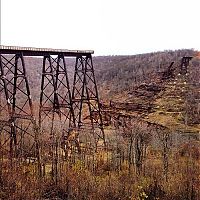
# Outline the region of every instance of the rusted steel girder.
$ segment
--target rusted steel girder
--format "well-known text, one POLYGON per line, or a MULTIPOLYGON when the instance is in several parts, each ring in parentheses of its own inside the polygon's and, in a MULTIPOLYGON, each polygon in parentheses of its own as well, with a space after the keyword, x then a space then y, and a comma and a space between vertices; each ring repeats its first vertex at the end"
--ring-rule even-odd
POLYGON ((38 56, 51 55, 55 55, 62 54, 67 57, 75 57, 79 55, 85 55, 92 54, 95 52, 92 50, 75 50, 61 49, 43 48, 26 47, 12 46, 8 46, 0 45, 0 50, 5 54, 21 54, 21 53, 25 56, 38 56))
MULTIPOLYGON (((60 53, 56 58, 51 56, 50 54, 45 55, 43 58, 42 78, 41 83, 40 102, 39 113, 39 126, 43 132, 48 134, 47 137, 49 137, 49 146, 52 157, 52 177, 56 183, 57 182, 58 174, 58 145, 63 144, 62 148, 65 148, 65 143, 66 143, 70 133, 70 129, 75 128, 74 112, 73 112, 71 95, 69 83, 68 79, 67 68, 65 60, 64 54, 60 53)), ((76 142, 77 146, 79 144, 76 142)))
MULTIPOLYGON (((41 127, 44 121, 49 118, 51 122, 51 134, 52 136, 54 126, 58 121, 63 123, 63 138, 69 139, 70 130, 77 132, 77 127, 79 130, 84 128, 92 130, 96 141, 102 140, 105 145, 105 139, 97 89, 94 73, 92 58, 93 51, 87 50, 82 51, 78 50, 56 49, 35 48, 23 47, 18 47, 4 46, 0 45, 0 55, 6 55, 7 59, 7 64, 4 65, 5 61, 1 61, 2 70, 5 68, 12 75, 7 76, 5 81, 4 76, 5 72, 1 73, 1 94, 3 94, 6 103, 3 107, 4 113, 7 111, 7 120, 1 120, 2 124, 10 126, 14 124, 14 128, 11 132, 12 138, 15 138, 15 121, 19 119, 28 120, 35 123, 32 113, 32 103, 27 79, 25 73, 25 66, 23 58, 25 56, 43 56, 43 69, 41 89, 39 115, 39 126, 41 127), (73 99, 71 96, 66 68, 65 57, 76 57, 76 62, 73 89, 73 99), (21 102, 22 97, 17 93, 20 93, 25 96, 24 100, 25 100, 24 104, 18 106, 18 102, 21 102), (21 63, 21 70, 17 70, 17 64, 19 60, 21 63), (81 93, 77 94, 77 90, 80 84, 81 86, 81 93), (85 105, 89 115, 89 121, 88 118, 87 112, 85 112, 85 105), (9 55, 14 55, 11 59, 9 55), (19 81, 21 77, 21 84, 19 81)), ((16 140, 12 139, 12 144, 16 140)), ((10 130, 7 131, 10 135, 10 130)))
POLYGON ((188 70, 189 63, 190 61, 193 57, 189 56, 186 56, 182 58, 180 69, 180 74, 182 75, 186 75, 188 70))
POLYGON ((70 127, 74 127, 75 122, 74 119, 74 113, 72 108, 72 104, 71 95, 69 84, 65 59, 63 54, 59 54, 58 57, 54 58, 50 55, 45 55, 43 59, 42 79, 41 84, 40 102, 39 115, 39 126, 41 127, 43 124, 51 122, 51 135, 53 135, 55 123, 57 122, 62 123, 62 127, 63 131, 67 131, 70 127), (71 116, 72 120, 68 121, 71 116))
POLYGON ((74 78, 73 85, 72 96, 72 100, 75 120, 76 126, 80 132, 81 129, 85 129, 90 130, 90 131, 93 135, 96 147, 97 149, 98 145, 106 147, 105 136, 103 126, 102 115, 100 109, 100 105, 97 87, 94 72, 93 64, 91 55, 86 55, 88 56, 77 56, 76 59, 74 78))
POLYGON ((0 54, 0 100, 1 98, 0 107, 0 123, 1 145, 1 153, 5 154, 9 152, 11 157, 17 156, 24 157, 32 156, 36 150, 35 148, 36 146, 35 142, 36 138, 35 133, 36 125, 35 120, 33 114, 33 108, 29 86, 27 78, 26 73, 24 58, 22 53, 12 55, 8 55, 0 54))

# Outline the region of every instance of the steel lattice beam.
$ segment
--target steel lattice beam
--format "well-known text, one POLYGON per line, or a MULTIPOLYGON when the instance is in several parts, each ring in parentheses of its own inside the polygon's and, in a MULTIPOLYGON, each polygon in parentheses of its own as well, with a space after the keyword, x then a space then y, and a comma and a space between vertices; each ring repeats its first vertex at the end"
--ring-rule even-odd
POLYGON ((0 78, 0 93, 1 99, 0 110, 1 116, 0 114, 1 132, 1 148, 5 153, 6 151, 10 152, 11 157, 15 156, 19 156, 24 157, 35 155, 36 147, 36 138, 35 134, 36 125, 35 120, 33 114, 33 107, 30 92, 29 86, 27 78, 23 54, 19 54, 9 55, 9 56, 1 54, 0 57, 0 68, 1 73, 0 78))
POLYGON ((186 56, 188 57, 183 57, 181 62, 180 73, 182 75, 186 75, 187 73, 188 68, 190 60, 194 57, 192 57, 186 56))
POLYGON ((103 126, 102 117, 100 109, 100 105, 97 88, 94 72, 93 64, 91 55, 87 55, 89 56, 78 56, 76 59, 74 78, 72 96, 73 107, 75 119, 76 126, 79 130, 82 129, 86 129, 92 131, 94 138, 97 146, 99 141, 103 141, 104 148, 105 146, 105 136, 103 126))
POLYGON ((74 129, 75 127, 74 112, 73 112, 71 95, 68 77, 66 64, 64 54, 60 54, 55 58, 50 55, 44 55, 43 61, 43 65, 41 87, 40 99, 39 118, 39 127, 48 133, 50 132, 50 142, 49 146, 52 157, 52 177, 54 180, 57 176, 58 171, 57 168, 57 151, 59 141, 63 141, 68 139, 70 133, 70 129, 74 129))
POLYGON ((73 115, 72 104, 71 95, 68 78, 66 65, 64 56, 60 53, 57 58, 54 58, 50 55, 44 56, 43 61, 42 79, 41 86, 40 100, 39 119, 39 125, 40 127, 46 122, 50 120, 51 122, 51 131, 53 131, 55 124, 54 124, 56 120, 63 123, 62 129, 66 131, 69 127, 74 127, 74 121, 73 119, 69 125, 69 119, 71 115, 74 120, 74 113, 73 115))
MULTIPOLYGON (((6 104, 7 112, 11 113, 11 116, 4 124, 14 125, 14 127, 20 129, 14 124, 20 119, 32 121, 33 116, 32 114, 32 104, 28 84, 25 73, 25 68, 23 56, 44 56, 43 63, 43 69, 41 89, 39 115, 39 126, 41 127, 45 120, 51 121, 51 135, 53 135, 54 126, 58 121, 63 123, 62 129, 64 138, 68 139, 71 130, 77 132, 77 128, 80 129, 84 128, 92 130, 96 141, 102 140, 105 145, 105 139, 97 89, 91 55, 94 51, 87 51, 54 49, 14 47, 4 46, 0 46, 1 54, 7 55, 9 54, 16 55, 10 59, 5 58, 1 63, 2 65, 2 69, 6 69, 1 76, 1 93, 5 95, 4 99, 8 99, 6 104), (70 91, 66 68, 65 57, 76 57, 76 62, 72 98, 70 91), (17 102, 21 102, 21 98, 26 100, 21 104, 19 106, 17 102), (17 68, 19 61, 21 67, 17 68), (6 80, 4 80, 4 75, 6 75, 6 80), (22 98, 23 94, 27 98, 22 98), (11 107, 9 111, 9 102, 11 107)), ((11 132, 14 143, 16 141, 15 136, 15 128, 11 132)))

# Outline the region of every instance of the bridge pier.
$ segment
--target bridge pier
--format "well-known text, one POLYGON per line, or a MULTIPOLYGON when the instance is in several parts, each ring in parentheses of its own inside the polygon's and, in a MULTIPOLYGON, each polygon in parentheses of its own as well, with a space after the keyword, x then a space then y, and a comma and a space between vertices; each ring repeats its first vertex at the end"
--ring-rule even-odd
POLYGON ((0 83, 1 106, 0 104, 1 114, 1 134, 8 134, 8 141, 3 143, 3 146, 6 146, 6 150, 10 152, 11 157, 21 156, 19 155, 27 156, 31 153, 34 153, 35 137, 33 133, 33 128, 34 130, 36 125, 33 113, 33 106, 28 82, 26 72, 24 60, 23 53, 19 53, 7 56, 2 54, 0 56, 1 57, 0 62, 1 62, 0 67, 1 74, 0 77, 1 85, 0 83), (25 149, 23 139, 30 142, 29 148, 25 149), (7 142, 11 142, 8 148, 7 142))
POLYGON ((184 57, 183 57, 181 61, 180 72, 181 75, 186 75, 188 71, 189 64, 190 60, 194 57, 186 56, 184 57))
POLYGON ((74 76, 72 95, 73 108, 74 112, 76 126, 79 130, 83 129, 87 129, 88 130, 92 133, 95 143, 96 147, 94 148, 98 148, 98 146, 106 146, 105 141, 105 136, 103 126, 102 115, 100 109, 100 105, 98 93, 97 86, 95 78, 93 64, 91 55, 86 55, 88 56, 80 56, 76 57, 75 71, 74 76))

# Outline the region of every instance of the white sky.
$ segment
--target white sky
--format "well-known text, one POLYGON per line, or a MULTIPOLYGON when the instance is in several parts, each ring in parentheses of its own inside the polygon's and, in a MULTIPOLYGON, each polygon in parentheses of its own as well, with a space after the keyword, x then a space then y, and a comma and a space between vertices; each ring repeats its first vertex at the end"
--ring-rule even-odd
POLYGON ((95 55, 112 55, 135 54, 162 50, 186 48, 192 48, 200 50, 200 0, 1 0, 1 44, 5 45, 22 46, 58 48, 71 49, 91 49, 95 51, 95 55))

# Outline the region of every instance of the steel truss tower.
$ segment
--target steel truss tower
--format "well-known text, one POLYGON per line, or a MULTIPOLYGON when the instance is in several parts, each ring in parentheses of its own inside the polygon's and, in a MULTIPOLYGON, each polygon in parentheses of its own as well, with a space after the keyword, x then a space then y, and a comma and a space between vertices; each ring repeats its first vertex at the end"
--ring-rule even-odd
POLYGON ((77 149, 80 151, 80 147, 78 138, 82 137, 83 132, 87 135, 91 132, 93 140, 95 147, 105 145, 105 139, 99 100, 97 88, 94 73, 92 58, 93 51, 84 51, 74 50, 56 49, 34 48, 18 47, 0 46, 0 95, 0 120, 1 139, 0 141, 1 151, 7 150, 12 154, 18 155, 20 150, 24 156, 31 156, 33 151, 31 147, 38 147, 39 143, 43 143, 44 134, 39 137, 32 128, 38 132, 33 114, 33 109, 29 86, 26 73, 24 58, 26 56, 43 56, 43 62, 40 100, 39 113, 39 124, 40 130, 52 129, 45 132, 51 137, 50 141, 53 153, 55 149, 55 144, 58 135, 57 132, 61 133, 61 137, 65 140, 74 140, 77 149), (71 93, 67 73, 67 68, 65 60, 68 56, 76 59, 75 70, 72 95, 71 93))
POLYGON ((0 46, 0 153, 1 161, 5 154, 6 157, 24 158, 31 157, 37 160, 38 174, 41 178, 43 171, 45 174, 45 163, 52 163, 52 178, 56 183, 59 176, 58 165, 61 154, 60 153, 62 148, 64 149, 69 142, 73 142, 70 145, 80 152, 81 148, 79 139, 84 131, 86 135, 92 133, 93 142, 96 148, 100 145, 105 146, 105 139, 99 101, 92 60, 93 51, 87 51, 56 49, 34 48, 19 47, 0 46), (26 71, 24 59, 25 56, 43 56, 43 61, 41 87, 40 95, 39 116, 39 126, 37 126, 33 113, 33 107, 26 71), (67 74, 66 57, 72 57, 76 59, 75 70, 72 95, 71 92, 67 74), (50 150, 50 158, 47 151, 50 150), (64 140, 64 146, 61 145, 64 140), (46 154, 48 154, 46 162, 46 154))
POLYGON ((42 79, 41 84, 40 102, 39 119, 39 123, 40 127, 47 119, 46 123, 51 122, 51 135, 52 135, 57 121, 62 121, 63 127, 62 125, 63 130, 67 129, 67 127, 73 126, 74 120, 71 121, 71 124, 69 124, 69 119, 71 115, 73 119, 74 117, 72 107, 71 95, 70 91, 66 65, 64 56, 61 54, 57 56, 59 57, 54 58, 50 55, 45 55, 43 59, 42 79), (66 122, 67 124, 68 122, 67 126, 66 128, 66 122))
POLYGON ((187 73, 188 68, 190 60, 194 57, 187 56, 185 57, 183 57, 181 61, 180 72, 181 75, 186 75, 187 73))
POLYGON ((79 131, 84 129, 84 132, 88 131, 92 134, 94 141, 96 150, 99 146, 101 146, 106 147, 105 140, 105 136, 103 126, 102 115, 100 109, 100 105, 97 88, 94 72, 93 64, 91 55, 86 55, 88 56, 80 56, 76 57, 75 71, 74 76, 72 96, 73 107, 76 127, 77 127, 79 131))
POLYGON ((16 157, 26 158, 29 157, 35 157, 36 153, 37 145, 36 143, 37 139, 37 129, 35 121, 33 114, 33 108, 29 86, 26 73, 24 58, 23 53, 19 53, 15 54, 9 55, 0 54, 0 118, 0 134, 1 140, 0 140, 2 155, 10 154, 11 158, 16 157))
POLYGON ((59 54, 58 56, 54 57, 48 54, 43 57, 42 79, 41 84, 40 102, 39 115, 39 126, 45 134, 45 131, 49 135, 49 131, 50 133, 49 144, 50 150, 52 157, 52 172, 53 178, 58 177, 58 148, 62 142, 63 143, 65 139, 67 140, 70 134, 69 129, 75 127, 74 114, 72 106, 72 101, 67 72, 67 69, 64 54, 59 54), (69 119, 72 118, 72 120, 69 119))

